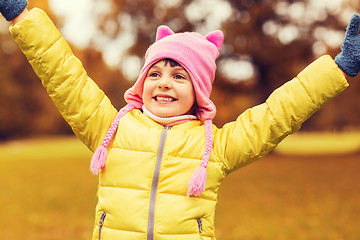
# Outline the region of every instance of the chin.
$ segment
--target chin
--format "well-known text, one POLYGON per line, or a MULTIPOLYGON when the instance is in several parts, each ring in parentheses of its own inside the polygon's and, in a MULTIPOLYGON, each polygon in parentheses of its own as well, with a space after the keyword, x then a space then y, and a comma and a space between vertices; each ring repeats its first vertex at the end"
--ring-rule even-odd
POLYGON ((159 117, 164 117, 162 118, 169 117, 176 116, 172 114, 174 113, 168 110, 172 110, 170 109, 148 109, 150 112, 159 117))
POLYGON ((167 113, 154 113, 156 116, 165 118, 168 117, 173 117, 174 115, 167 113))

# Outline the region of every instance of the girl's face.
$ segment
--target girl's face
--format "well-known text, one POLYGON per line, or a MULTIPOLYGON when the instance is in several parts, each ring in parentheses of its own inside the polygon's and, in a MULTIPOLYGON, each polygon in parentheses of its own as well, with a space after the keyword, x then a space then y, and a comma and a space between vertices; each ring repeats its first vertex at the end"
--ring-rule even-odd
POLYGON ((168 61, 160 60, 149 69, 144 82, 143 93, 143 103, 148 110, 159 117, 166 117, 177 116, 187 114, 194 114, 193 110, 192 108, 195 102, 195 95, 194 90, 190 76, 182 66, 176 66, 172 67, 168 61))

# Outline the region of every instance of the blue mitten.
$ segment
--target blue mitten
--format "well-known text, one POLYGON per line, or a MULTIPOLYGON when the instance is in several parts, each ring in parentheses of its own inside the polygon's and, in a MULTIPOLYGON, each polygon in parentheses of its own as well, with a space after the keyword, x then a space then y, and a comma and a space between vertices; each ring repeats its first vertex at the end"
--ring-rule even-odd
POLYGON ((28 1, 26 0, 0 0, 0 11, 7 21, 11 21, 12 20, 16 17, 25 9, 28 4, 28 1))
POLYGON ((354 77, 359 73, 360 69, 360 38, 359 31, 360 21, 360 17, 358 14, 354 14, 350 20, 348 27, 347 27, 344 41, 341 47, 341 52, 335 57, 335 61, 341 70, 349 76, 354 77))

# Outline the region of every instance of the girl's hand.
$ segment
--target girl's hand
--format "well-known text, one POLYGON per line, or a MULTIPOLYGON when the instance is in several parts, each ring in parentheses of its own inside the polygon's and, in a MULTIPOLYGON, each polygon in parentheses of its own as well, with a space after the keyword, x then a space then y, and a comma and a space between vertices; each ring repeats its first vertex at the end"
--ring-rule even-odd
POLYGON ((360 15, 354 14, 351 19, 347 28, 344 41, 341 47, 342 52, 341 52, 335 57, 335 61, 341 70, 346 74, 352 77, 354 77, 359 73, 360 69, 360 37, 359 33, 360 21, 360 15))
POLYGON ((26 0, 0 0, 0 11, 7 21, 11 21, 17 17, 22 13, 23 13, 26 8, 28 4, 28 1, 26 0))
POLYGON ((29 12, 27 8, 25 8, 19 15, 12 20, 13 24, 15 24, 23 19, 28 12, 29 12))

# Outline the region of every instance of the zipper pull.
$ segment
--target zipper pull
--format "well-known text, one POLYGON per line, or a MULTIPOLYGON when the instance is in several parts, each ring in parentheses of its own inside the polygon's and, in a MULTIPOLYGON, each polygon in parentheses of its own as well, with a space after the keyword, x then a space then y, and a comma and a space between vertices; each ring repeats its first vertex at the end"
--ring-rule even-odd
POLYGON ((199 233, 202 233, 203 232, 202 223, 202 222, 200 218, 198 219, 197 220, 199 231, 199 233))
POLYGON ((99 235, 98 239, 100 240, 101 238, 101 233, 103 226, 105 218, 107 214, 105 211, 101 214, 101 216, 99 222, 99 235))
POLYGON ((105 212, 103 212, 100 218, 99 225, 99 227, 102 227, 106 216, 108 214, 105 212))

